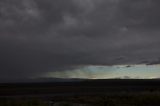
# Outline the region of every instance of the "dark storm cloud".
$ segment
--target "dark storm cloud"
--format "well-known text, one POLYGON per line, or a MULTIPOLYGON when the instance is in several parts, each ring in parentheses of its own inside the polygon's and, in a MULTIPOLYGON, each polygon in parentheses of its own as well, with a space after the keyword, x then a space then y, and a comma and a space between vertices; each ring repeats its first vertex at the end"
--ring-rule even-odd
POLYGON ((70 70, 79 66, 94 64, 92 65, 103 65, 126 64, 135 64, 141 62, 142 60, 153 60, 153 58, 157 58, 160 52, 158 45, 160 44, 159 27, 160 29, 160 4, 159 0, 44 0, 0 0, 0 46, 1 50, 0 57, 0 77, 4 78, 15 77, 25 77, 44 74, 44 73, 53 71, 70 70))
POLYGON ((160 64, 160 58, 157 58, 157 59, 150 61, 145 62, 148 64, 146 65, 153 65, 160 64))

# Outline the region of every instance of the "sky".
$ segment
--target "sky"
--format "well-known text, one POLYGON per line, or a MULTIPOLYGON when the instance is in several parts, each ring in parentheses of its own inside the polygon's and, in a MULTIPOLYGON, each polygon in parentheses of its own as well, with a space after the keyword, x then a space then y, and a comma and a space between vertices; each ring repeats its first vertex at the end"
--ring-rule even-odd
POLYGON ((71 78, 75 72, 80 72, 77 77, 84 78, 82 77, 89 78, 127 78, 125 77, 134 78, 147 78, 158 77, 160 76, 154 76, 160 74, 159 65, 154 65, 160 63, 160 51, 159 47, 160 43, 160 0, 13 0, 0 0, 0 79, 9 79, 24 78, 43 77, 47 75, 49 77, 56 77, 59 73, 58 77, 64 77, 64 74, 67 73, 67 78, 71 78), (125 66, 122 68, 114 68, 118 65, 125 66), (90 73, 96 73, 94 77, 90 77, 90 73), (121 72, 124 74, 117 74, 117 71, 121 72), (131 65, 131 67, 124 67, 127 65, 131 65), (100 66, 104 66, 101 68, 96 68, 100 66), (150 73, 146 71, 150 69, 150 73), (103 77, 102 73, 105 74, 103 77))
POLYGON ((160 66, 158 65, 154 65, 146 66, 145 64, 141 64, 139 65, 134 65, 130 66, 126 65, 122 65, 106 66, 99 66, 101 65, 92 66, 92 65, 77 69, 73 70, 72 71, 68 70, 62 73, 58 71, 50 72, 45 74, 43 77, 48 78, 46 77, 53 78, 75 78, 92 79, 159 79, 160 77, 160 66))

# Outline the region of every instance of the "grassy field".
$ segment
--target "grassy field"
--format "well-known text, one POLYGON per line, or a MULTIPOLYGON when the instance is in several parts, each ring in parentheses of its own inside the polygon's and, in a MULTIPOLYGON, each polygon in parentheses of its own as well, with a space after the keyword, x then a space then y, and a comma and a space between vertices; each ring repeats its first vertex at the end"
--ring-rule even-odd
POLYGON ((160 106, 160 81, 158 80, 97 80, 95 81, 90 81, 71 83, 52 83, 24 84, 1 84, 0 87, 0 106, 160 106))
POLYGON ((81 106, 159 106, 160 104, 160 92, 143 92, 135 94, 136 93, 130 93, 124 92, 126 93, 121 93, 117 95, 116 94, 112 95, 96 95, 72 96, 58 96, 52 97, 48 99, 34 98, 1 98, 0 101, 0 106, 80 106, 77 104, 81 104, 81 106))

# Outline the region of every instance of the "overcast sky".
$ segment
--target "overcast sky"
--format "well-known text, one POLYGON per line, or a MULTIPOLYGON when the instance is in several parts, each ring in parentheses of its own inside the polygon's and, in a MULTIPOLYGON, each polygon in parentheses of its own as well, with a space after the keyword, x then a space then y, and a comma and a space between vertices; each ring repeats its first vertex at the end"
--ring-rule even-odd
POLYGON ((0 78, 10 79, 15 78, 26 78, 36 76, 42 76, 43 74, 57 71, 64 72, 67 70, 75 70, 90 65, 114 65, 125 64, 123 65, 132 64, 156 64, 160 63, 160 47, 159 49, 160 41, 160 0, 0 0, 0 74, 0 78))

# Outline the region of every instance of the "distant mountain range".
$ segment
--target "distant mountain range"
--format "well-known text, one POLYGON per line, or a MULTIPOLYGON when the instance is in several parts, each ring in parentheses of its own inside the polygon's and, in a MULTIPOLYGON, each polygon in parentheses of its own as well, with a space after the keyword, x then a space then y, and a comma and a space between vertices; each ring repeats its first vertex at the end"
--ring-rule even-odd
MULTIPOLYGON (((0 79, 0 83, 49 83, 52 82, 50 83, 55 82, 74 82, 89 81, 96 81, 97 80, 97 81, 112 80, 123 80, 128 79, 132 80, 133 79, 131 78, 127 78, 129 77, 125 78, 117 78, 105 79, 88 79, 74 78, 42 78, 28 79, 17 79, 19 78, 15 79, 0 79)), ((151 78, 154 79, 160 79, 160 78, 151 78)), ((138 80, 140 80, 139 77, 138 80)), ((134 79, 133 80, 137 80, 135 79, 134 79)))
POLYGON ((28 79, 20 79, 16 78, 18 79, 0 79, 0 83, 25 83, 38 82, 36 83, 43 82, 41 83, 46 82, 77 82, 87 80, 87 79, 73 78, 42 78, 28 79))

